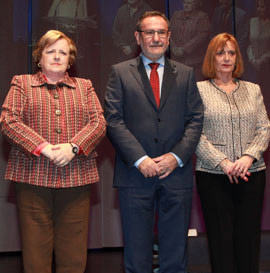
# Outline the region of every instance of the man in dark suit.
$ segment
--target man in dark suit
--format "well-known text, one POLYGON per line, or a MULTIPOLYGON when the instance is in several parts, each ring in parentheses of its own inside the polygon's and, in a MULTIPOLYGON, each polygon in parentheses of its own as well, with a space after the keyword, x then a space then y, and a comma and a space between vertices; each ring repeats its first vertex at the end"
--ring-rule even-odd
POLYGON ((168 59, 163 56, 169 44, 170 33, 168 20, 163 13, 155 11, 145 12, 137 23, 136 40, 142 51, 141 56, 131 60, 112 66, 111 72, 105 96, 105 111, 108 127, 108 134, 116 151, 116 158, 114 180, 114 186, 118 188, 125 246, 125 267, 126 273, 152 273, 152 250, 154 221, 157 212, 158 218, 159 258, 159 273, 186 273, 187 260, 186 253, 186 246, 192 196, 193 179, 191 158, 199 140, 202 128, 203 116, 203 106, 196 85, 192 68, 168 59), (158 68, 149 68, 153 63, 158 63, 158 68), (158 94, 155 92, 158 85, 158 94))

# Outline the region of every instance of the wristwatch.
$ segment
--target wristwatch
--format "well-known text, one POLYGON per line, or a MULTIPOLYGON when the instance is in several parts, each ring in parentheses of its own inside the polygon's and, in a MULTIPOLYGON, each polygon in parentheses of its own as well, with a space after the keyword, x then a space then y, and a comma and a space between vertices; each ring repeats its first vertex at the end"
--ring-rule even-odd
POLYGON ((72 152, 76 155, 77 155, 79 151, 78 147, 74 145, 71 143, 70 144, 72 148, 72 152))

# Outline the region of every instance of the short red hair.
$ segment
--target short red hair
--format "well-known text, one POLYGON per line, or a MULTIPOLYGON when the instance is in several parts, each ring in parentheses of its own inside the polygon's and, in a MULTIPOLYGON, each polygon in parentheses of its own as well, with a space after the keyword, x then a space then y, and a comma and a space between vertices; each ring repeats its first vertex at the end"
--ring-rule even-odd
POLYGON ((219 48, 224 48, 227 42, 229 41, 235 46, 236 54, 236 61, 235 68, 233 72, 233 77, 238 78, 240 78, 243 73, 244 69, 243 62, 238 43, 233 35, 226 33, 223 33, 216 35, 210 42, 207 49, 202 68, 203 75, 207 78, 212 79, 216 77, 215 62, 215 55, 219 48))

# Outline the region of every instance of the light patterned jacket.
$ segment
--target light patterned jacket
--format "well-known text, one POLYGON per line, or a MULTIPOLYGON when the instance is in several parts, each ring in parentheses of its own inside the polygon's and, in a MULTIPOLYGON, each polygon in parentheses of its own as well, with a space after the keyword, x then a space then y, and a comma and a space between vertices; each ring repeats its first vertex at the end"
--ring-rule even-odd
POLYGON ((67 73, 62 82, 56 86, 47 84, 42 73, 40 72, 34 75, 26 75, 14 76, 11 83, 11 87, 3 105, 0 121, 2 131, 13 145, 10 153, 5 178, 9 180, 47 187, 56 188, 61 188, 79 186, 91 183, 97 182, 99 178, 95 159, 97 155, 95 148, 105 134, 105 121, 103 115, 103 111, 90 80, 69 77, 67 73), (44 142, 55 144, 72 142, 80 147, 80 154, 75 156, 70 163, 63 167, 58 167, 43 155, 37 156, 33 154, 35 149, 44 142))
POLYGON ((204 107, 204 117, 203 132, 196 150, 197 159, 196 170, 201 171, 220 174, 224 174, 218 164, 227 157, 230 161, 234 161, 244 155, 249 155, 255 158, 254 162, 249 171, 253 172, 265 169, 265 165, 263 157, 263 153, 268 146, 270 138, 270 123, 268 118, 259 85, 244 81, 237 81, 237 87, 230 95, 218 88, 212 81, 203 81, 197 83, 199 91, 203 101, 204 107))

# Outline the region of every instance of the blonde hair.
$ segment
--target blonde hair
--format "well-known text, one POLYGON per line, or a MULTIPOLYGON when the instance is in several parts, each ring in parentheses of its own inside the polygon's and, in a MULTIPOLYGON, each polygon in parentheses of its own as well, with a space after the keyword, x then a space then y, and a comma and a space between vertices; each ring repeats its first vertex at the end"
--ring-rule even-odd
POLYGON ((226 33, 222 33, 217 35, 211 40, 209 44, 205 55, 203 64, 202 69, 203 75, 207 78, 211 78, 209 79, 215 78, 216 74, 215 67, 215 55, 219 48, 224 48, 227 42, 229 41, 235 46, 236 54, 236 61, 235 68, 233 72, 233 77, 238 78, 243 74, 244 69, 243 62, 238 43, 233 35, 226 33))
POLYGON ((42 54, 43 51, 46 47, 51 45, 57 41, 61 39, 65 39, 68 43, 70 50, 69 55, 70 53, 69 59, 69 63, 70 65, 74 64, 77 54, 77 49, 75 44, 74 41, 67 36, 62 32, 57 30, 49 30, 40 38, 36 45, 32 55, 36 64, 38 64, 40 61, 42 54))

